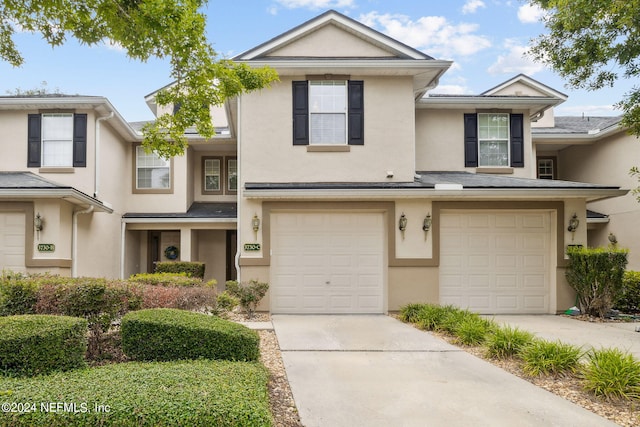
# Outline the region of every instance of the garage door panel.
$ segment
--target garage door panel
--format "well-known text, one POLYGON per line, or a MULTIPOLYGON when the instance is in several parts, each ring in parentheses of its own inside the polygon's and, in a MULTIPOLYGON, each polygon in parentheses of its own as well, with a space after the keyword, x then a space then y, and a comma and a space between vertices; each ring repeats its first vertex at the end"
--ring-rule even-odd
POLYGON ((317 213, 274 213, 272 223, 272 311, 276 313, 383 313, 384 226, 383 215, 379 213, 317 213), (289 291, 298 297, 293 305, 278 302, 280 284, 279 279, 283 273, 300 278, 295 288, 289 291), (289 257, 296 257, 293 263, 289 257))
POLYGON ((25 261, 25 230, 26 218, 24 213, 13 213, 0 213, 0 269, 10 270, 16 272, 26 272, 25 261))
POLYGON ((484 313, 548 313, 550 302, 551 243, 553 239, 549 212, 457 211, 443 211, 441 215, 441 222, 449 226, 440 228, 440 303, 457 305, 484 313), (477 242, 484 242, 480 248, 475 247, 477 242))

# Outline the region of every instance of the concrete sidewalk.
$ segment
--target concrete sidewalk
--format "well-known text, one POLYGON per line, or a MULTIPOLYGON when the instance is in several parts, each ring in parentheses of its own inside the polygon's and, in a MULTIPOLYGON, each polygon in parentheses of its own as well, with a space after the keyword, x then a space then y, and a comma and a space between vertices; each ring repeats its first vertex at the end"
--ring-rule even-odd
POLYGON ((559 315, 496 315, 484 317, 491 318, 500 324, 507 324, 533 333, 540 338, 553 341, 559 340, 562 342, 583 347, 586 351, 590 348, 617 348, 621 350, 630 352, 636 359, 640 360, 640 332, 635 332, 636 327, 640 327, 640 322, 593 322, 583 321, 559 315))
POLYGON ((272 320, 279 342, 289 382, 303 423, 306 427, 375 426, 541 426, 616 426, 611 422, 502 370, 438 338, 384 315, 307 316, 287 315, 273 315, 272 320))

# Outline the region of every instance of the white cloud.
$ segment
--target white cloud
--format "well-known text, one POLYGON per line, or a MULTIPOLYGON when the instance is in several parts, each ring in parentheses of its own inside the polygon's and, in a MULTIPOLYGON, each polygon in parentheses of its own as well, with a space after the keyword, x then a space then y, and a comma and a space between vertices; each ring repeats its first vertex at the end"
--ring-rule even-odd
POLYGON ((320 9, 343 8, 347 8, 354 7, 355 0, 277 0, 275 1, 284 7, 291 9, 302 8, 314 9, 312 10, 320 9))
POLYGON ((497 59, 487 70, 491 75, 506 74, 516 74, 523 73, 528 75, 532 75, 543 70, 544 66, 539 63, 533 62, 526 54, 528 47, 520 45, 516 42, 511 40, 506 40, 505 45, 506 53, 503 55, 499 55, 497 59))
POLYGON ((478 30, 478 25, 465 23, 453 24, 444 17, 440 16, 425 16, 413 21, 406 15, 380 14, 376 12, 371 12, 360 16, 359 20, 366 25, 377 29, 391 37, 439 59, 444 59, 475 54, 479 51, 490 47, 491 43, 488 38, 481 35, 473 34, 478 30))
POLYGON ((523 23, 538 23, 544 15, 545 11, 537 5, 526 4, 521 6, 518 10, 518 19, 523 23))
POLYGON ((475 13, 479 8, 484 8, 486 7, 485 3, 481 0, 468 0, 465 4, 462 9, 462 13, 465 14, 475 13))

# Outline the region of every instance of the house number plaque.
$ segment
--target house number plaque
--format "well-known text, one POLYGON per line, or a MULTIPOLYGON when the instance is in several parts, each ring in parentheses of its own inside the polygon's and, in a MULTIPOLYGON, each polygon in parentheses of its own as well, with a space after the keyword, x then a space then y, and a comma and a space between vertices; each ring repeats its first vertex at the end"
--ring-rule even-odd
POLYGON ((50 244, 38 244, 37 247, 38 251, 41 252, 54 252, 55 250, 55 244, 48 243, 50 244))
POLYGON ((260 251, 261 247, 262 246, 258 243, 245 243, 244 246, 244 250, 247 251, 260 251))

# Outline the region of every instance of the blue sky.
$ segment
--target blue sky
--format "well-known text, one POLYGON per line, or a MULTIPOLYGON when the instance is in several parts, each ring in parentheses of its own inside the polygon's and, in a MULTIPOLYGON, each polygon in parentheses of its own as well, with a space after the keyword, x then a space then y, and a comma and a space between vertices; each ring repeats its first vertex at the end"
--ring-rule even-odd
MULTIPOLYGON (((568 95, 570 99, 555 110, 557 115, 615 115, 621 113, 612 107, 633 86, 627 81, 620 81, 615 88, 593 92, 569 90, 562 79, 542 66, 522 57, 531 40, 546 30, 539 20, 541 12, 522 0, 337 0, 209 0, 205 13, 208 17, 208 37, 221 57, 232 57, 280 34, 330 9, 335 9, 437 59, 453 60, 454 64, 441 80, 436 92, 458 94, 479 94, 521 73, 525 74, 568 95)), ((48 90, 71 94, 106 96, 127 121, 148 120, 154 118, 144 102, 144 96, 169 83, 169 67, 165 61, 151 60, 145 63, 130 60, 123 51, 104 45, 87 47, 70 40, 61 47, 51 48, 37 35, 22 33, 15 37, 26 63, 19 69, 0 62, 0 96, 18 88, 25 90, 41 87, 44 81, 48 90)))

